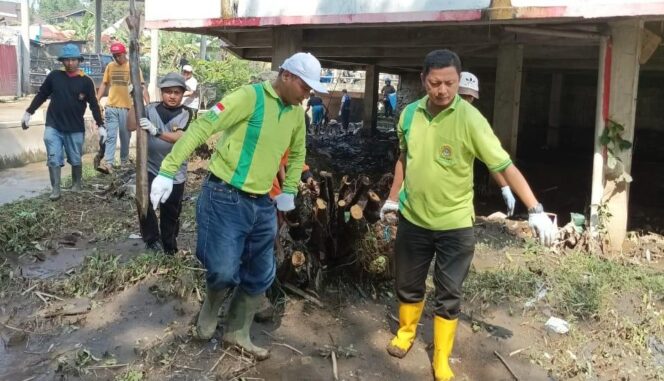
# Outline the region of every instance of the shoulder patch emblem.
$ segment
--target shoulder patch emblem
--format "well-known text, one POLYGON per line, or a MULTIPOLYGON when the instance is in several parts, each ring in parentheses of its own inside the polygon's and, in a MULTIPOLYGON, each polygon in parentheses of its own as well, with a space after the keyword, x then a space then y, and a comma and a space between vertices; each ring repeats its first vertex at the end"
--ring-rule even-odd
POLYGON ((224 105, 220 102, 219 102, 213 106, 208 112, 206 115, 207 118, 214 121, 218 120, 219 116, 225 109, 224 105))

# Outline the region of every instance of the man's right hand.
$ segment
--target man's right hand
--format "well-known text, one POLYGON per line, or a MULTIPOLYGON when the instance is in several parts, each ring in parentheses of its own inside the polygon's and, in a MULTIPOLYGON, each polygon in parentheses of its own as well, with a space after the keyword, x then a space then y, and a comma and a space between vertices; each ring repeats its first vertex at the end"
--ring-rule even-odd
POLYGON ((386 213, 395 212, 395 213, 399 211, 399 203, 388 199, 384 204, 381 209, 380 212, 380 216, 381 220, 384 220, 385 216, 386 213))
POLYGON ((157 210, 159 204, 167 201, 172 191, 173 187, 173 180, 166 177, 162 175, 158 175, 153 181, 151 185, 150 199, 154 210, 157 210))
POLYGON ((23 116, 21 121, 21 125, 23 130, 27 130, 29 128, 29 124, 31 116, 31 114, 27 112, 25 112, 23 116))

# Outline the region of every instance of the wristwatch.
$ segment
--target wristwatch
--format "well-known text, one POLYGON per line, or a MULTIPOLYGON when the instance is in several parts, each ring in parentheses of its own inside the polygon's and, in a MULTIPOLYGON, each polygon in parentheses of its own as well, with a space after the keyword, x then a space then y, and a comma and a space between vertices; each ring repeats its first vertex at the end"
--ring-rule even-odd
POLYGON ((537 203, 534 207, 528 209, 528 213, 531 214, 541 213, 544 212, 544 209, 542 204, 541 203, 537 203))

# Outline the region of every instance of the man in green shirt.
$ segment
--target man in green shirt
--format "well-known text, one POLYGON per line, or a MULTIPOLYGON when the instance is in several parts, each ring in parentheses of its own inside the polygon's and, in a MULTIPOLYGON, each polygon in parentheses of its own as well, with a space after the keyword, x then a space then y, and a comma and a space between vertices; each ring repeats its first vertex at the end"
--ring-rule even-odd
POLYGON ((215 133, 221 133, 209 165, 209 173, 197 202, 197 223, 198 229, 196 255, 206 269, 207 295, 198 317, 197 334, 200 339, 210 339, 216 330, 218 313, 226 291, 234 288, 235 292, 229 307, 227 326, 224 332, 224 341, 238 346, 251 353, 260 361, 270 356, 267 350, 256 346, 250 341, 249 332, 255 313, 260 306, 261 296, 273 282, 275 275, 275 262, 273 250, 277 227, 276 208, 281 211, 292 211, 306 152, 304 110, 300 105, 312 89, 322 93, 328 92, 320 82, 321 65, 315 57, 308 53, 297 53, 283 61, 277 80, 243 86, 222 99, 204 117, 196 119, 163 160, 159 174, 152 183, 150 198, 154 208, 167 199, 173 188, 173 179, 180 166, 195 149, 215 133), (272 201, 268 195, 282 156, 288 150, 288 160, 289 164, 283 185, 283 192, 272 201))
POLYGON ((424 307, 425 281, 430 264, 435 252, 434 342, 433 368, 435 381, 448 381, 454 377, 448 362, 452 349, 461 302, 461 288, 469 269, 474 252, 473 161, 477 158, 485 163, 491 172, 500 172, 529 210, 529 224, 544 244, 552 244, 555 229, 552 222, 536 199, 526 181, 498 141, 489 124, 479 111, 458 95, 461 65, 458 55, 448 50, 431 51, 425 58, 421 78, 427 96, 407 106, 401 114, 398 127, 401 154, 395 167, 394 181, 388 198, 380 214, 399 211, 400 216, 395 246, 396 288, 399 301, 400 328, 386 349, 391 355, 401 358, 407 354, 416 336, 416 329, 424 307))

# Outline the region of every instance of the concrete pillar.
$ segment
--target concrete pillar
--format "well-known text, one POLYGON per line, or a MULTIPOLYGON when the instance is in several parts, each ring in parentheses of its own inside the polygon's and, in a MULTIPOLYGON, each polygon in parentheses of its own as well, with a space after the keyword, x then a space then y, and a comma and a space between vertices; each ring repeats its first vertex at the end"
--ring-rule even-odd
POLYGON ((379 72, 375 65, 366 65, 365 84, 363 106, 364 113, 363 118, 363 128, 370 128, 372 132, 376 130, 377 126, 377 114, 378 88, 379 72))
POLYGON ((29 7, 28 0, 21 0, 21 36, 19 45, 21 49, 21 53, 20 55, 22 59, 20 71, 21 75, 19 78, 21 84, 22 94, 26 95, 30 93, 30 50, 29 27, 29 7))
MULTIPOLYGON (((623 139, 633 142, 634 137, 636 106, 640 64, 641 45, 643 21, 631 19, 633 20, 618 21, 609 23, 612 37, 610 95, 609 100, 609 118, 624 126, 623 139)), ((628 215, 629 183, 609 172, 605 171, 604 195, 603 200, 610 215, 607 232, 611 251, 620 251, 626 235, 628 215)), ((618 154, 625 172, 630 173, 633 150, 629 149, 618 154)))
POLYGON ((600 223, 599 208, 602 201, 604 189, 604 162, 603 147, 599 142, 605 127, 604 114, 608 115, 608 103, 605 99, 605 93, 609 91, 610 85, 610 64, 609 37, 603 36, 600 41, 598 60, 598 73, 595 118, 594 152, 593 155, 593 169, 591 181, 590 227, 591 236, 595 241, 599 236, 600 223))
POLYGON ((160 101, 161 99, 161 95, 157 88, 157 82, 159 62, 159 29, 151 29, 150 32, 151 33, 150 38, 151 42, 150 53, 150 74, 148 91, 150 98, 151 102, 160 101))
POLYGON ((101 31, 102 8, 102 0, 95 0, 95 37, 94 41, 95 45, 95 53, 100 54, 101 52, 101 35, 102 29, 101 31))
POLYGON ((302 51, 302 29, 293 29, 286 27, 278 27, 272 29, 272 65, 271 67, 273 71, 278 71, 280 66, 284 61, 287 58, 293 54, 302 51))
POLYGON ((407 105, 419 99, 425 95, 420 76, 420 73, 410 72, 404 72, 399 74, 400 81, 398 90, 397 91, 397 112, 401 112, 407 105))
POLYGON ((498 54, 496 74, 496 80, 494 104, 493 126, 496 134, 503 146, 512 157, 516 159, 520 100, 522 76, 523 54, 523 46, 518 44, 506 44, 500 46, 498 54))
POLYGON ((550 95, 549 110, 547 136, 547 146, 554 149, 558 148, 559 144, 560 130, 561 102, 563 79, 563 73, 554 73, 552 76, 551 90, 550 95))

